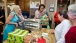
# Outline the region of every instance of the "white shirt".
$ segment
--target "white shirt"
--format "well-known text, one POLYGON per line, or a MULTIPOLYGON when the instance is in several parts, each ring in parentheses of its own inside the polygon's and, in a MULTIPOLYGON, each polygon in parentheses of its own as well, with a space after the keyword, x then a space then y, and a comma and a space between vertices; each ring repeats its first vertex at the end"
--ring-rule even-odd
POLYGON ((37 9, 35 12, 35 17, 39 19, 40 19, 42 15, 37 9))
POLYGON ((65 34, 67 33, 71 26, 71 24, 69 20, 66 19, 64 20, 58 25, 57 26, 55 29, 55 31, 56 43, 65 43, 65 34))

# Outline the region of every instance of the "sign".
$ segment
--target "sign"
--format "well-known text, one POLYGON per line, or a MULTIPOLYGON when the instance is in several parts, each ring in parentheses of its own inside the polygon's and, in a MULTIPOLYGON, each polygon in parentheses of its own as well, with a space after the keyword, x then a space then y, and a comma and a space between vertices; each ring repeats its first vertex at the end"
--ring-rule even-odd
POLYGON ((54 6, 55 8, 54 4, 50 4, 50 10, 49 8, 50 12, 54 12, 54 6))

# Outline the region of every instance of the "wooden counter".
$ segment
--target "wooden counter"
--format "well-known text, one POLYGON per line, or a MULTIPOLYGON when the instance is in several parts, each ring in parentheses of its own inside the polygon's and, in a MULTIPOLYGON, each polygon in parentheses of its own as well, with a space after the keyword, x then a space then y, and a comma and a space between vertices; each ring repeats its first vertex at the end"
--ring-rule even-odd
POLYGON ((50 31, 52 30, 43 28, 40 30, 45 33, 48 33, 49 34, 50 42, 48 43, 56 43, 56 42, 54 34, 53 35, 50 31))
MULTIPOLYGON (((40 38, 42 35, 46 41, 46 43, 56 43, 55 37, 54 34, 51 33, 52 30, 51 29, 41 28, 40 30, 35 30, 35 29, 33 29, 31 30, 31 33, 28 34, 31 34, 31 36, 32 36, 31 39, 30 43, 37 43, 35 41, 32 41, 33 40, 33 38, 36 38, 35 40, 36 40, 37 38, 40 38), (46 36, 45 34, 47 34, 46 36), (44 36, 43 36, 44 33, 44 36), (32 38, 32 37, 34 37, 32 38)), ((29 41, 27 41, 27 39, 25 39, 25 43, 28 43, 29 41)), ((30 40, 30 39, 29 40, 30 40)))
POLYGON ((40 30, 32 29, 28 29, 26 30, 34 31, 34 34, 36 32, 40 32, 40 34, 44 33, 48 33, 48 37, 50 38, 50 42, 47 43, 56 43, 55 37, 54 34, 51 33, 52 30, 51 29, 41 28, 40 30))
MULTIPOLYGON (((39 31, 42 33, 48 33, 48 38, 50 38, 49 42, 47 43, 56 43, 55 37, 53 33, 52 35, 50 31, 52 30, 44 28, 43 28, 39 31)), ((7 41, 3 42, 6 43, 7 43, 7 41)), ((35 30, 35 32, 36 32, 36 31, 35 30)), ((37 30, 37 32, 38 32, 38 31, 37 30)))

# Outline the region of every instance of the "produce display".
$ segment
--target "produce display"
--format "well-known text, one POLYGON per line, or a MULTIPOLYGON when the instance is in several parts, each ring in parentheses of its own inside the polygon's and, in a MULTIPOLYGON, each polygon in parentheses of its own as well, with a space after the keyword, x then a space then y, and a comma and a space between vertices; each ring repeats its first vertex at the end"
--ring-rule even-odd
POLYGON ((27 35, 24 40, 24 43, 30 43, 33 37, 31 34, 29 35, 27 35))
POLYGON ((8 43, 24 43, 24 37, 26 37, 26 36, 29 32, 26 30, 24 30, 16 29, 14 32, 8 33, 8 39, 7 37, 8 43))
POLYGON ((35 32, 33 31, 27 35, 24 40, 25 43, 36 43, 37 40, 35 39, 38 39, 39 35, 39 32, 35 32))

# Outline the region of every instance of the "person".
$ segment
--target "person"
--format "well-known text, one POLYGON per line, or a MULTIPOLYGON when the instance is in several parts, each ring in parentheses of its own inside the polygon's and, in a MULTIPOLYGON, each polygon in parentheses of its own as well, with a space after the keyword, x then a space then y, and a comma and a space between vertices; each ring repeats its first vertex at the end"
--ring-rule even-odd
POLYGON ((71 4, 73 5, 69 5, 68 9, 68 13, 67 13, 69 17, 70 22, 71 20, 72 26, 66 34, 65 37, 65 42, 68 43, 76 43, 76 4, 71 4))
POLYGON ((45 7, 45 5, 41 4, 40 6, 39 4, 39 9, 35 11, 35 17, 33 18, 37 19, 40 19, 42 15, 41 12, 43 12, 43 11, 45 7))
POLYGON ((49 20, 48 15, 47 17, 45 10, 44 12, 43 10, 41 19, 42 23, 41 21, 42 27, 42 28, 46 28, 50 29, 49 22, 49 20))
POLYGON ((23 29, 24 29, 24 18, 22 14, 21 9, 19 9, 19 13, 18 18, 19 19, 18 22, 18 28, 23 29))
POLYGON ((1 12, 2 8, 0 5, 0 21, 4 22, 3 21, 3 17, 4 17, 2 10, 1 12))
POLYGON ((0 43, 2 43, 2 39, 3 35, 2 36, 3 28, 3 24, 4 24, 2 20, 2 19, 4 16, 3 17, 3 12, 1 10, 2 7, 0 5, 0 23, 1 21, 0 25, 0 29, 1 27, 0 32, 0 41, 1 39, 0 43))
POLYGON ((59 12, 58 17, 61 23, 57 25, 54 31, 56 39, 56 43, 65 43, 65 34, 67 33, 71 26, 71 23, 68 19, 67 11, 65 10, 63 10, 59 12))
POLYGON ((2 13, 3 11, 3 15, 4 17, 2 19, 2 21, 5 25, 5 14, 4 5, 2 10, 1 8, 2 13))
POLYGON ((6 25, 4 29, 3 40, 3 42, 7 40, 8 34, 9 33, 14 31, 15 27, 18 27, 18 23, 17 25, 18 20, 18 16, 20 8, 18 5, 14 5, 13 8, 13 9, 10 14, 6 20, 6 25))
POLYGON ((59 11, 63 10, 64 8, 64 6, 62 5, 60 5, 58 10, 55 14, 54 16, 55 28, 60 22, 58 18, 59 11))

